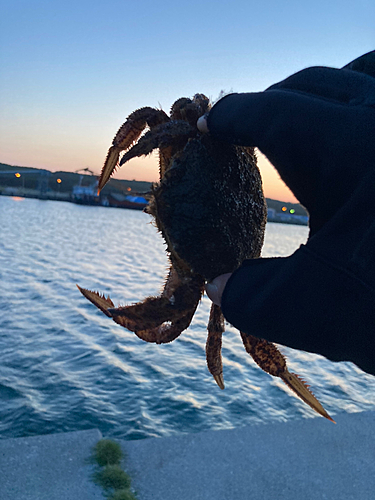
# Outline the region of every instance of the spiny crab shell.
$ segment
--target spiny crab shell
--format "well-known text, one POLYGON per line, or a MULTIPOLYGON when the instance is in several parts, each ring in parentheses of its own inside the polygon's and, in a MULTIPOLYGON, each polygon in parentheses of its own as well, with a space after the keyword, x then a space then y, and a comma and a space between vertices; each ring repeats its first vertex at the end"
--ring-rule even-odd
MULTIPOLYGON (((99 190, 103 187, 118 166, 137 156, 147 155, 155 149, 159 150, 160 182, 153 185, 146 210, 153 218, 167 245, 167 252, 171 265, 162 294, 156 297, 149 297, 140 303, 116 308, 109 297, 78 287, 82 294, 108 316, 147 342, 164 343, 173 341, 189 326, 204 291, 204 283, 221 274, 233 272, 247 259, 258 258, 262 249, 266 220, 266 206, 263 194, 261 178, 253 149, 226 144, 198 131, 196 124, 198 118, 210 110, 209 98, 197 93, 193 99, 181 98, 172 105, 170 117, 163 111, 148 107, 133 111, 118 131, 110 148, 99 181, 99 190), (124 155, 119 163, 120 154, 124 151, 124 155), (148 127, 148 131, 141 136, 143 130, 148 127)), ((263 370, 282 379, 298 396, 322 416, 332 420, 304 382, 296 375, 288 371, 284 357, 271 342, 240 332, 246 350, 263 370)), ((220 388, 224 389, 221 349, 224 320, 220 307, 212 304, 206 346, 206 355, 208 368, 220 388)))

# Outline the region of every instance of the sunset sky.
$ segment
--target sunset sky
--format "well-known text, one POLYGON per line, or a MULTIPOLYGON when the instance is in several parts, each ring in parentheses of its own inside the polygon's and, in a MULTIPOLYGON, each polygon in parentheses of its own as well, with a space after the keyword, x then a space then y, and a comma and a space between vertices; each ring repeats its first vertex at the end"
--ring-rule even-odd
MULTIPOLYGON (((288 0, 236 1, 188 0, 133 1, 127 0, 66 0, 59 2, 52 0, 0 0, 0 162, 23 166, 72 171, 87 167, 99 173, 114 135, 128 114, 135 109, 144 106, 162 107, 166 112, 178 97, 204 93, 215 100, 221 91, 247 92, 259 91, 301 69, 313 65, 340 67, 362 54, 375 48, 375 0, 315 0, 288 0)), ((156 158, 152 157, 144 160, 133 160, 116 175, 120 178, 152 181, 157 180, 156 158)), ((293 197, 280 181, 277 174, 264 158, 259 158, 267 197, 294 202, 293 197)))

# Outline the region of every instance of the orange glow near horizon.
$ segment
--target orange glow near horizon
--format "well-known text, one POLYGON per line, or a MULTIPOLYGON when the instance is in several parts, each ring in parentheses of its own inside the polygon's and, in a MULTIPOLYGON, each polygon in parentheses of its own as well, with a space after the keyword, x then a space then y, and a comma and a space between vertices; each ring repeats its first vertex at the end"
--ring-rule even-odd
POLYGON ((263 154, 257 151, 258 165, 261 172, 263 183, 264 192, 266 197, 272 199, 290 203, 299 203, 299 202, 290 190, 281 179, 278 173, 271 163, 267 159, 263 154))
MULTIPOLYGON (((285 202, 294 203, 299 203, 292 193, 283 182, 275 169, 265 157, 259 151, 257 152, 258 162, 262 177, 265 197, 285 202)), ((158 156, 154 153, 146 157, 132 159, 115 173, 114 178, 125 180, 135 180, 149 182, 157 182, 159 179, 158 156)), ((50 160, 42 164, 38 161, 30 162, 30 157, 28 162, 24 161, 20 158, 8 160, 8 164, 28 166, 34 168, 44 168, 53 172, 61 171, 74 172, 77 170, 79 164, 87 166, 92 169, 95 173, 99 174, 102 167, 101 156, 99 160, 96 153, 91 159, 87 154, 83 153, 83 158, 77 156, 74 160, 70 159, 62 164, 57 164, 54 160, 50 160)), ((21 176, 18 172, 17 178, 21 176)))

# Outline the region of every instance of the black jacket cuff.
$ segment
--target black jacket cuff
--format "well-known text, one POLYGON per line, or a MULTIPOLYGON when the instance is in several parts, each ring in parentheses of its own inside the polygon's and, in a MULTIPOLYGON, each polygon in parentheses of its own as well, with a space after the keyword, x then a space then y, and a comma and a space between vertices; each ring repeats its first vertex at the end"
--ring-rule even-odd
POLYGON ((292 256, 285 258, 270 258, 247 260, 231 277, 226 286, 222 299, 222 308, 225 318, 237 328, 246 333, 294 348, 311 352, 317 352, 334 361, 352 361, 365 371, 375 374, 375 337, 374 333, 375 317, 375 293, 371 288, 355 276, 325 261, 311 252, 306 246, 302 246, 292 256))

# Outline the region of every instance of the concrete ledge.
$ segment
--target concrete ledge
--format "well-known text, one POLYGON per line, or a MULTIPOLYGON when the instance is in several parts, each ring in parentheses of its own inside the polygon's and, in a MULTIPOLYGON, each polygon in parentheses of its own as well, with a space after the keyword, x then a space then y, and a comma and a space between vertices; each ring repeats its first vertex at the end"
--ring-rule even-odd
POLYGON ((302 500, 375 500, 375 411, 362 413, 335 415, 337 426, 322 418, 254 426, 237 429, 185 435, 177 437, 148 439, 139 441, 122 441, 122 446, 128 455, 128 470, 141 500, 268 500, 273 499, 302 500))
MULTIPOLYGON (((176 437, 120 442, 128 457, 126 468, 132 478, 139 500, 268 500, 273 499, 302 500, 374 500, 375 492, 375 411, 361 413, 335 415, 337 426, 321 418, 246 427, 237 429, 184 435, 176 437)), ((15 439, 0 440, 0 500, 104 500, 103 491, 90 480, 95 466, 89 462, 93 447, 102 436, 98 430, 76 432, 15 439)))
POLYGON ((104 500, 102 489, 94 484, 90 479, 95 467, 88 462, 92 453, 92 449, 101 437, 101 433, 96 429, 92 430, 23 438, 0 440, 0 500, 104 500))

